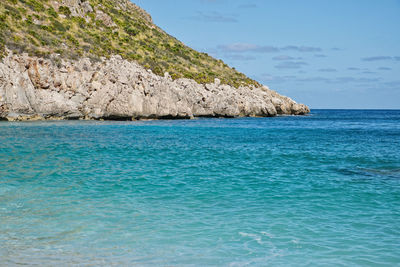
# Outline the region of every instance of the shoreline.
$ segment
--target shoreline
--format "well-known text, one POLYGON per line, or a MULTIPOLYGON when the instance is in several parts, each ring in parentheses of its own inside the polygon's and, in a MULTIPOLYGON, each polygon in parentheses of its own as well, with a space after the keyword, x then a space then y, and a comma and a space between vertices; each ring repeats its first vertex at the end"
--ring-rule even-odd
POLYGON ((0 121, 7 122, 25 122, 48 121, 48 122, 55 121, 128 121, 154 121, 173 120, 171 121, 180 120, 187 120, 210 119, 230 119, 253 118, 266 118, 285 117, 289 117, 293 116, 297 117, 311 116, 308 112, 307 114, 300 114, 296 115, 290 114, 280 114, 272 116, 195 116, 179 116, 147 117, 102 117, 98 118, 82 117, 69 117, 47 116, 35 114, 31 115, 27 114, 14 114, 9 117, 0 117, 0 121))
POLYGON ((288 115, 266 116, 235 116, 237 117, 229 116, 203 116, 181 117, 178 116, 174 117, 170 116, 158 117, 112 117, 92 118, 78 117, 80 118, 57 117, 52 116, 48 117, 39 115, 28 115, 22 114, 15 117, 4 117, 0 118, 0 121, 9 122, 24 122, 47 121, 145 121, 168 120, 185 120, 208 119, 228 119, 251 118, 270 118, 284 116, 305 116, 308 114, 300 115, 288 115))

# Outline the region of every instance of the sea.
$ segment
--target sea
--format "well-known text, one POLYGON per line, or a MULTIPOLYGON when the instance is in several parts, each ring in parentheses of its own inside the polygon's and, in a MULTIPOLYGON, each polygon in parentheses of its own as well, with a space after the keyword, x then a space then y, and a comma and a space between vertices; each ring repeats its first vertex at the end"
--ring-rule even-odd
POLYGON ((132 121, 126 122, 100 121, 0 122, 0 266, 296 266, 400 266, 400 110, 312 110, 308 116, 283 116, 272 118, 258 118, 132 121))

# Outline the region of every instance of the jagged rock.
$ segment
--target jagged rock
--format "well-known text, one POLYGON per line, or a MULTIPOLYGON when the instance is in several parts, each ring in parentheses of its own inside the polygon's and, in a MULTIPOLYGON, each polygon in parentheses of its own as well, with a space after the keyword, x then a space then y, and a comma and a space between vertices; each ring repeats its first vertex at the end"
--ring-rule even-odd
POLYGON ((17 55, 8 50, 8 54, 0 63, 0 118, 14 120, 44 119, 48 118, 55 119, 102 119, 179 118, 208 117, 271 116, 275 116, 279 114, 300 115, 308 113, 309 109, 304 105, 298 104, 289 98, 282 96, 265 86, 257 88, 244 86, 237 88, 222 84, 218 78, 214 83, 203 85, 189 79, 180 79, 173 81, 167 72, 163 78, 147 70, 136 63, 125 60, 118 56, 113 56, 109 59, 104 59, 100 62, 92 63, 86 58, 75 61, 67 61, 60 59, 55 63, 57 55, 52 55, 51 59, 46 59, 31 57, 26 54, 17 55))

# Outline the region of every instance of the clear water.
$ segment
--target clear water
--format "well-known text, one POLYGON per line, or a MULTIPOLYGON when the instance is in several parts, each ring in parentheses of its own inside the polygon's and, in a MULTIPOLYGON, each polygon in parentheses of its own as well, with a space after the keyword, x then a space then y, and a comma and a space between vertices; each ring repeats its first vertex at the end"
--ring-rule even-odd
POLYGON ((0 265, 36 264, 40 266, 68 265, 93 266, 333 266, 400 266, 400 111, 336 111, 314 110, 309 117, 292 117, 231 119, 203 119, 188 121, 113 122, 66 122, 0 123, 0 265))

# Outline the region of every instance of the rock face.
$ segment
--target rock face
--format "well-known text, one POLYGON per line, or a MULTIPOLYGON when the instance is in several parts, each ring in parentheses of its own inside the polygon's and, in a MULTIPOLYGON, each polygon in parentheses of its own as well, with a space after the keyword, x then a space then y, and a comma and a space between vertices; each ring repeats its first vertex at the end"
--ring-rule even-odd
POLYGON ((217 78, 213 84, 199 84, 189 79, 180 79, 173 81, 167 73, 162 77, 156 75, 133 62, 128 61, 116 56, 95 63, 86 58, 76 61, 66 61, 55 55, 48 59, 30 57, 26 54, 16 55, 8 51, 8 56, 4 57, 0 63, 0 118, 4 120, 63 119, 114 119, 119 120, 165 118, 222 117, 261 116, 275 116, 281 114, 300 115, 307 114, 310 110, 304 105, 298 104, 289 98, 280 95, 264 86, 259 88, 251 87, 244 87, 236 88, 221 84, 217 78))

